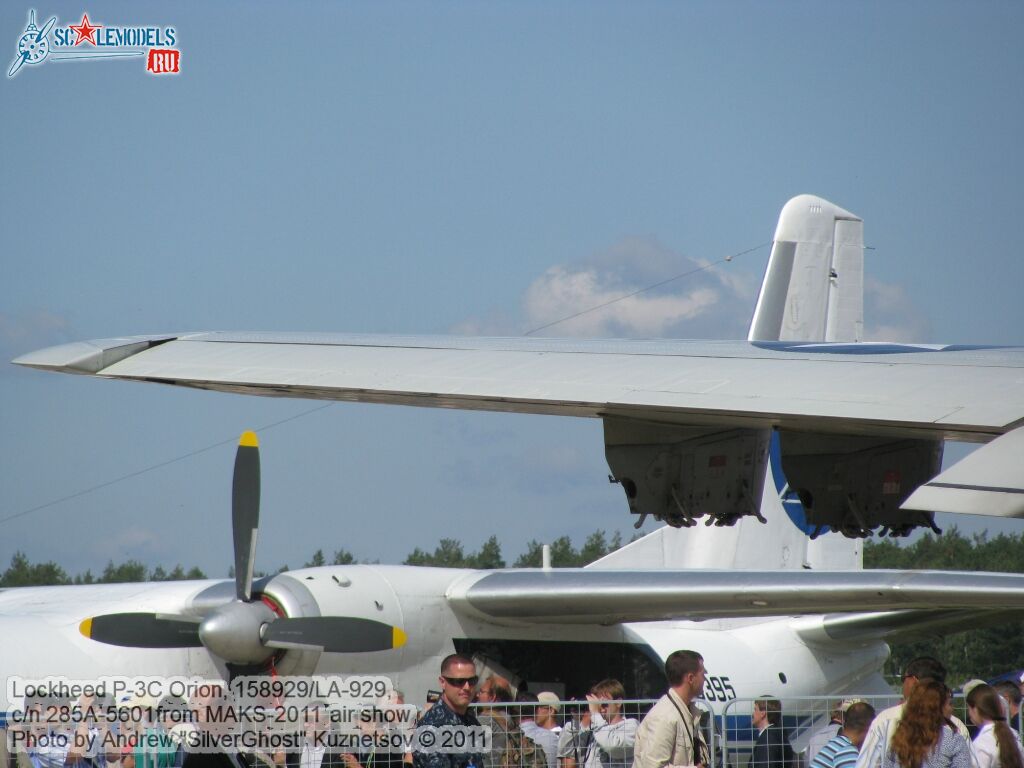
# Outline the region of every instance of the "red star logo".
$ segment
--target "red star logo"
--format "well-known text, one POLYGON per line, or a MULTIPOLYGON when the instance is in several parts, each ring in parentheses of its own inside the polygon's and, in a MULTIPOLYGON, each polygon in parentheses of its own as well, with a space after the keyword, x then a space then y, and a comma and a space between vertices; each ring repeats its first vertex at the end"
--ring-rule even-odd
POLYGON ((95 34, 96 30, 102 28, 102 25, 91 25, 87 13, 83 13, 83 18, 79 26, 72 25, 68 25, 70 29, 74 30, 77 35, 74 45, 76 46, 84 42, 88 42, 96 46, 95 34))

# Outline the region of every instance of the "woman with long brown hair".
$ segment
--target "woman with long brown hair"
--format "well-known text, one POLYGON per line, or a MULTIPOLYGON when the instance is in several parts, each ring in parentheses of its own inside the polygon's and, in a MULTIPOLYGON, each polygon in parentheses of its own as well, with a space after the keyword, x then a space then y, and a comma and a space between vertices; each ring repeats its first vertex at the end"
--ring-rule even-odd
POLYGON ((968 714, 971 720, 979 729, 972 745, 972 751, 979 768, 1024 768, 1020 746, 1007 723, 1005 704, 995 689, 983 683, 971 689, 967 696, 968 714))
POLYGON ((884 768, 970 768, 970 750, 966 740, 950 726, 944 712, 945 707, 951 696, 951 692, 943 683, 921 680, 914 688, 904 706, 902 715, 882 764, 884 768))

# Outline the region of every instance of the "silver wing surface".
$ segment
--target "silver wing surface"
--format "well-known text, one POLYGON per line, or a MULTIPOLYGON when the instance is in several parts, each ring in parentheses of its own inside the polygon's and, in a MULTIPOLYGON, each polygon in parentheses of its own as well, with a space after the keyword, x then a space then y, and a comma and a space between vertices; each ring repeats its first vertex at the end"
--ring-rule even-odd
POLYGON ((1024 432, 1012 433, 1024 423, 1024 348, 759 341, 596 340, 258 333, 197 333, 174 336, 135 337, 68 344, 25 355, 14 362, 41 369, 248 394, 603 418, 608 461, 635 514, 652 514, 678 527, 708 513, 720 525, 757 512, 771 430, 780 436, 779 458, 790 489, 799 495, 813 524, 830 525, 855 537, 882 525, 903 532, 921 522, 899 511, 913 490, 934 481, 902 508, 1024 517, 1024 470, 1018 458, 1024 432), (961 463, 951 478, 937 477, 945 438, 990 443, 972 463, 961 463))
MULTIPOLYGON (((679 619, 695 620, 759 616, 780 616, 877 611, 1007 611, 1024 609, 1024 575, 966 572, 868 570, 849 572, 792 571, 602 571, 591 569, 497 571, 483 576, 475 575, 453 585, 447 597, 454 607, 500 623, 608 623, 679 619)), ((841 635, 842 622, 837 616, 835 631, 841 635)))
POLYGON ((1024 348, 769 342, 541 339, 261 333, 199 333, 172 337, 139 337, 76 343, 30 353, 13 362, 36 368, 252 394, 595 417, 622 416, 666 423, 821 428, 832 432, 926 434, 986 441, 1024 422, 1024 348))

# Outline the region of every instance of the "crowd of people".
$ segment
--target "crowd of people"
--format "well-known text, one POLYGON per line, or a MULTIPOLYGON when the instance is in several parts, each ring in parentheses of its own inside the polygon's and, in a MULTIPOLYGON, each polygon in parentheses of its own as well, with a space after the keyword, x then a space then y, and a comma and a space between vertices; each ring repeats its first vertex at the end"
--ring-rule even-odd
MULTIPOLYGON (((81 743, 98 743, 95 724, 80 723, 63 729, 79 738, 69 740, 41 739, 29 748, 10 751, 6 768, 683 768, 710 768, 730 762, 712 757, 702 724, 703 710, 696 704, 706 685, 703 658, 695 651, 681 650, 670 655, 664 664, 669 690, 639 719, 625 713, 626 690, 620 681, 606 678, 592 685, 584 702, 565 702, 553 691, 515 693, 509 680, 494 673, 480 680, 474 659, 454 653, 441 663, 438 697, 406 725, 419 729, 452 727, 489 733, 489 749, 472 740, 463 751, 397 749, 381 722, 356 723, 364 737, 361 748, 349 751, 333 748, 320 739, 331 727, 323 701, 304 706, 300 740, 289 749, 244 751, 187 749, 191 735, 215 726, 207 722, 211 709, 224 700, 222 691, 159 703, 144 698, 121 702, 146 716, 106 726, 116 736, 85 755, 81 743)), ((1024 768, 1024 758, 1016 728, 1022 697, 1021 687, 1010 681, 991 686, 977 679, 963 685, 969 724, 955 718, 944 666, 932 657, 921 657, 908 664, 902 677, 902 702, 878 712, 865 700, 836 701, 827 723, 811 733, 801 754, 794 750, 779 700, 765 696, 754 701, 751 709, 752 747, 744 768, 1024 768)), ((403 694, 394 690, 373 705, 377 707, 403 707, 403 694)))
MULTIPOLYGON (((1022 695, 1020 686, 1009 681, 993 687, 980 680, 972 680, 963 686, 970 726, 954 716, 953 691, 946 684, 946 671, 941 662, 931 657, 919 657, 908 664, 902 676, 902 702, 877 713, 867 701, 845 700, 832 710, 830 722, 810 737, 806 756, 811 768, 1024 768, 1024 753, 1015 730, 1022 695)), ((751 758, 750 768, 789 768, 805 762, 795 755, 781 725, 779 701, 765 697, 762 702, 768 715, 758 717, 759 701, 754 705, 754 724, 761 730, 751 758)))
MULTIPOLYGON (((975 679, 964 686, 969 726, 953 715, 953 692, 946 684, 946 669, 937 659, 922 656, 908 664, 902 678, 902 702, 877 713, 870 703, 860 700, 838 701, 827 724, 811 735, 802 754, 796 753, 784 724, 781 701, 765 696, 753 702, 751 720, 756 736, 745 768, 1024 768, 1024 753, 1015 729, 1022 698, 1021 686, 1009 681, 992 686, 975 679)), ((615 680, 597 682, 587 696, 588 707, 581 716, 558 722, 560 702, 554 693, 520 694, 516 701, 534 706, 521 709, 518 728, 508 713, 498 718, 493 705, 482 711, 478 720, 470 708, 477 679, 472 659, 451 655, 442 667, 440 700, 422 720, 434 724, 488 725, 502 736, 489 755, 468 753, 459 755, 413 755, 414 768, 510 768, 494 758, 507 753, 510 741, 522 738, 544 754, 548 768, 712 768, 711 754, 701 724, 702 712, 695 702, 705 687, 703 659, 697 652, 682 650, 671 654, 664 665, 669 688, 640 721, 623 715, 621 701, 626 697, 622 684, 615 680)), ((512 702, 508 681, 492 675, 480 686, 483 702, 512 702)), ((526 749, 518 748, 516 764, 525 768, 538 768, 526 749)))

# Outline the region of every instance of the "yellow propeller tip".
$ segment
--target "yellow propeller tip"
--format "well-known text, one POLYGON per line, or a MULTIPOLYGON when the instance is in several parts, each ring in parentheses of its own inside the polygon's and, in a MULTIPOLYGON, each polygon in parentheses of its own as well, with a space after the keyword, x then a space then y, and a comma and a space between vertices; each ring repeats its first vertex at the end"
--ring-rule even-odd
POLYGON ((252 431, 245 431, 240 438, 239 445, 242 447, 250 447, 257 448, 259 444, 256 433, 252 431))
POLYGON ((407 643, 408 639, 407 634, 401 629, 397 627, 393 627, 393 632, 392 647, 395 649, 402 647, 407 643))
POLYGON ((93 619, 91 617, 85 619, 80 623, 79 628, 81 634, 87 638, 91 638, 91 628, 93 619))

